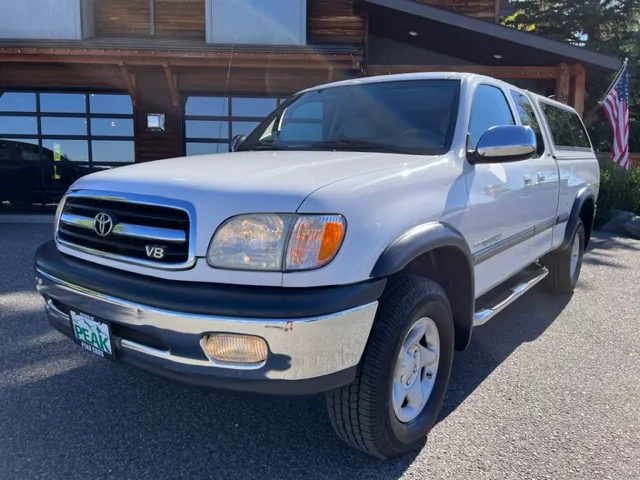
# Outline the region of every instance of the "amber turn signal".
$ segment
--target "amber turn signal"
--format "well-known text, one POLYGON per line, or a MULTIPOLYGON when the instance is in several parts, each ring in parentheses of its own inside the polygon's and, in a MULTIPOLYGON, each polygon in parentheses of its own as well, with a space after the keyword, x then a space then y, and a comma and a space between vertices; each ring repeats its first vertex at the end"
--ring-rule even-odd
POLYGON ((287 255, 286 268, 292 270, 300 270, 317 268, 326 264, 334 257, 339 249, 343 239, 345 230, 345 221, 343 217, 338 215, 320 215, 318 216, 302 216, 297 219, 292 230, 287 255))

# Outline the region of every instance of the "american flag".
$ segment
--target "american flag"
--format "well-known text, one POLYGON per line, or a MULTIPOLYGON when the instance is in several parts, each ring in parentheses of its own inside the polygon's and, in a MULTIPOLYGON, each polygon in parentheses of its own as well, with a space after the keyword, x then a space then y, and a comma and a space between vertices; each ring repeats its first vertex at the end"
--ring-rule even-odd
POLYGON ((629 111, 628 107, 629 95, 629 77, 626 62, 618 77, 605 97, 601 104, 605 111, 610 125, 613 137, 613 146, 611 156, 613 161, 624 168, 628 169, 630 161, 629 144, 629 111))

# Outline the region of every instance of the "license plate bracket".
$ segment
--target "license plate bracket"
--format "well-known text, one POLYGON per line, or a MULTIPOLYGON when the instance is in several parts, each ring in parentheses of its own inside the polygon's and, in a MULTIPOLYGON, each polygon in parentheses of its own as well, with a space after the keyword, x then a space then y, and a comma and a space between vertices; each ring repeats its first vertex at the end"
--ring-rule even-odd
POLYGON ((98 356, 112 360, 114 356, 111 333, 111 328, 110 323, 98 320, 91 315, 81 312, 70 310, 71 323, 73 332, 73 340, 86 350, 98 356))

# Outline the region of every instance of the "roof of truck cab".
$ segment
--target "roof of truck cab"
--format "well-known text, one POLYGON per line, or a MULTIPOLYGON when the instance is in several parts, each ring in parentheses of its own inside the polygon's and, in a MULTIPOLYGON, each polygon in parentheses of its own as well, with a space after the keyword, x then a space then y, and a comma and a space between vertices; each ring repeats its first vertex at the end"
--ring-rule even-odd
MULTIPOLYGON (((418 72, 414 73, 406 73, 400 74, 380 75, 358 78, 328 83, 312 87, 304 90, 300 93, 322 89, 336 87, 388 82, 419 80, 448 79, 461 80, 468 77, 474 77, 491 78, 476 74, 461 72, 418 72)), ((491 80, 496 81, 496 79, 491 80)))
POLYGON ((557 106, 557 107, 573 111, 576 111, 573 107, 567 104, 558 101, 552 98, 546 97, 542 95, 530 91, 526 91, 533 97, 537 99, 536 100, 545 102, 551 105, 557 106))

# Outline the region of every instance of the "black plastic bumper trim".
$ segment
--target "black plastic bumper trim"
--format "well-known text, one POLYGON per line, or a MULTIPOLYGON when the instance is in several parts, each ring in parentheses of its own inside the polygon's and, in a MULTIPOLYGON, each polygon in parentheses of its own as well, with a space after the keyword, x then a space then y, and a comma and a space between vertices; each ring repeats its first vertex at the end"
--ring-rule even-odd
POLYGON ((274 318, 283 319, 321 316, 357 307, 377 300, 381 295, 387 279, 374 279, 350 285, 302 288, 249 286, 168 280, 122 271, 81 260, 59 252, 52 240, 38 248, 35 257, 35 267, 56 278, 100 293, 143 305, 178 312, 205 315, 257 318, 274 318))

